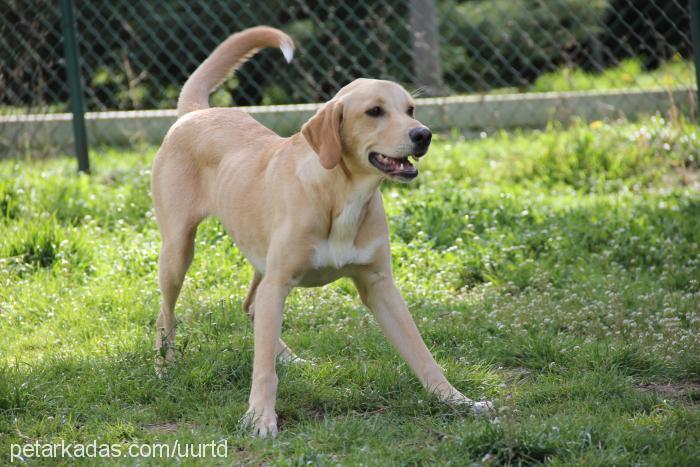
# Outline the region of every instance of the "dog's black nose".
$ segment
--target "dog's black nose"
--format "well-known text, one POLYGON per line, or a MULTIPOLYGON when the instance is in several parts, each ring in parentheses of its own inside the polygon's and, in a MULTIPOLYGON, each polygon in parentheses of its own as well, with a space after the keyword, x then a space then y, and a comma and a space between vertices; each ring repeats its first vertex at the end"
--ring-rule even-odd
POLYGON ((417 145, 426 146, 430 143, 432 137, 432 133, 428 128, 423 126, 414 128, 409 131, 409 136, 412 142, 417 145))

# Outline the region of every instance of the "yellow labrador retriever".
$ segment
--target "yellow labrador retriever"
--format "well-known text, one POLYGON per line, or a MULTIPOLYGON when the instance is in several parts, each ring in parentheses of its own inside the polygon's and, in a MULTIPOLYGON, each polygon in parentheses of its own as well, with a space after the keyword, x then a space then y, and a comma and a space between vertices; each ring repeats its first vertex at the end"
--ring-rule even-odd
POLYGON ((269 27, 255 27, 230 36, 201 64, 184 85, 178 104, 178 119, 168 132, 153 164, 152 193, 158 224, 163 238, 158 270, 163 303, 157 321, 157 370, 162 372, 172 360, 175 337, 175 303, 193 256, 196 227, 205 216, 217 216, 256 271, 244 307, 254 322, 254 365, 248 411, 244 420, 260 436, 277 435, 275 406, 278 381, 275 368, 276 358, 293 359, 297 357, 280 338, 284 302, 293 287, 323 286, 343 276, 353 279, 363 303, 371 310, 386 335, 426 388, 445 402, 470 404, 476 414, 491 410, 490 402, 473 402, 449 383, 422 339, 392 276, 388 228, 378 186, 386 179, 408 182, 419 174, 409 157, 416 160, 427 152, 431 139, 431 131, 414 118, 414 101, 402 87, 389 81, 358 79, 341 89, 333 99, 323 105, 296 135, 284 139, 257 122, 245 112, 230 108, 208 108, 208 95, 242 63, 261 48, 279 46, 288 62, 293 58, 293 42, 285 33, 269 27))

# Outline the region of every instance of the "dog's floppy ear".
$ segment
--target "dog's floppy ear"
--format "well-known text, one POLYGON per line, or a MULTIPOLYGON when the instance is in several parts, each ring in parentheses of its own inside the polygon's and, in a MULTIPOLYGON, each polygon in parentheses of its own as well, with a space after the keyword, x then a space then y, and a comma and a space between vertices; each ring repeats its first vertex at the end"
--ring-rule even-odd
POLYGON ((342 153, 341 128, 343 117, 343 104, 339 101, 330 101, 321 107, 312 118, 305 123, 301 130, 304 137, 313 150, 318 154, 322 166, 327 169, 331 169, 337 165, 340 161, 342 153))

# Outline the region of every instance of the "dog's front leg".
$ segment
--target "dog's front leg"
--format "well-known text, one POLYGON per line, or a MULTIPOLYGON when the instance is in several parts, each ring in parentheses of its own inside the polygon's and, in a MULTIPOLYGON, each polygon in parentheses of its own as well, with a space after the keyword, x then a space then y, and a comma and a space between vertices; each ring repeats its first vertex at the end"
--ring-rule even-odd
POLYGON ((445 402, 470 405, 475 413, 481 414, 491 410, 492 406, 490 402, 474 402, 451 385, 445 376, 422 339, 413 319, 399 291, 390 271, 367 271, 353 278, 363 302, 373 313, 384 333, 400 354, 412 369, 426 389, 445 402))
POLYGON ((255 299, 256 307, 254 326, 254 358, 252 384, 249 400, 249 408, 244 418, 244 424, 253 427, 254 434, 261 436, 277 436, 277 420, 275 407, 278 379, 275 368, 276 348, 280 338, 283 307, 285 299, 291 289, 288 282, 277 277, 265 276, 258 286, 255 299))

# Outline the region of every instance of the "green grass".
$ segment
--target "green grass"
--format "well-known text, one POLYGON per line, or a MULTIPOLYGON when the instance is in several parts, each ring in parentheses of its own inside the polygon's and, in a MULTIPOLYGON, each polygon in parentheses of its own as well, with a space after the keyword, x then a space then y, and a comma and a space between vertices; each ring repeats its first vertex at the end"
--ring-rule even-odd
POLYGON ((671 60, 662 64, 657 69, 645 71, 639 58, 632 58, 621 61, 617 66, 608 68, 599 73, 589 72, 577 68, 565 67, 557 71, 543 74, 538 77, 531 87, 531 91, 540 92, 556 91, 560 92, 569 91, 601 90, 622 89, 626 88, 639 89, 671 89, 695 86, 695 70, 692 62, 683 61, 679 55, 671 60))
MULTIPOLYGON (((433 464, 504 463, 696 465, 700 456, 700 180, 700 131, 694 126, 654 117, 637 123, 617 122, 552 126, 543 131, 489 134, 475 140, 440 138, 422 164, 418 182, 408 186, 386 184, 383 189, 390 223, 396 276, 427 343, 453 383, 472 398, 492 397, 498 406, 498 422, 472 417, 466 410, 442 405, 427 394, 384 338, 346 280, 321 289, 296 290, 287 302, 283 334, 288 343, 315 366, 280 365, 279 413, 281 433, 276 440, 256 440, 240 429, 239 420, 246 408, 252 366, 252 330, 240 308, 252 272, 217 222, 209 219, 199 229, 196 255, 179 303, 177 363, 168 377, 160 381, 153 372, 154 323, 158 307, 156 268, 159 240, 149 197, 149 168, 155 149, 138 152, 105 151, 94 156, 94 176, 77 176, 70 158, 32 162, 0 161, 0 463, 8 460, 12 443, 174 443, 204 443, 226 439, 230 450, 227 462, 301 464, 433 464)), ((124 463, 159 463, 159 459, 120 460, 124 463)))

